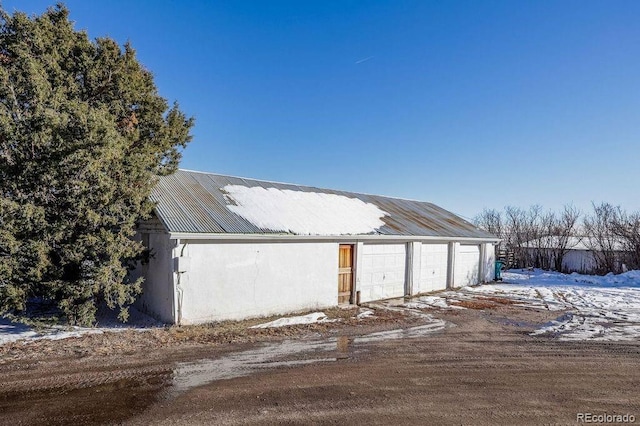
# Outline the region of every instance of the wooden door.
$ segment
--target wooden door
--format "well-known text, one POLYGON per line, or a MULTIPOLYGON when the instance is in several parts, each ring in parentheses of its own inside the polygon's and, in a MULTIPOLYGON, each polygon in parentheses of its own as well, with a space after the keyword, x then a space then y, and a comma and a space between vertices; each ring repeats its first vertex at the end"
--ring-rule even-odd
POLYGON ((338 304, 350 304, 352 299, 353 283, 353 245, 339 245, 339 264, 338 287, 338 304))

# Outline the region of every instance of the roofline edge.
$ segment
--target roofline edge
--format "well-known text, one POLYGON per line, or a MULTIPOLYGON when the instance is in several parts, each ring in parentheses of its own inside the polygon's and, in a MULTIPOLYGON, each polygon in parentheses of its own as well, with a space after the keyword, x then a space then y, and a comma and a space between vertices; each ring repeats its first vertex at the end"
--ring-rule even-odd
POLYGON ((356 242, 363 241, 417 241, 448 242, 491 243, 497 244, 502 240, 498 238, 466 237, 421 236, 391 235, 301 235, 277 234, 231 234, 209 233, 194 233, 170 232, 168 238, 178 240, 209 240, 232 241, 245 241, 249 240, 260 241, 324 241, 328 242, 337 241, 351 241, 356 242))

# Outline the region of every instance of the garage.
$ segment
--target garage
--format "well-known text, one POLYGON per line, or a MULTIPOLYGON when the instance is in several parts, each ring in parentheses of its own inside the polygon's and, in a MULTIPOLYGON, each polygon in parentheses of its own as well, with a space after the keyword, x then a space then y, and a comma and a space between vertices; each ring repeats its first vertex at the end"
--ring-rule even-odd
POLYGON ((447 283, 448 244, 422 244, 421 248, 420 271, 420 278, 416 292, 421 293, 442 290, 446 289, 447 283))
POLYGON ((360 301, 363 302, 405 296, 406 258, 406 244, 364 244, 362 247, 362 263, 360 271, 359 281, 360 301))
POLYGON ((196 324, 314 310, 414 295, 493 279, 493 247, 499 239, 448 211, 427 202, 235 177, 195 171, 181 170, 160 178, 153 190, 151 200, 155 203, 154 216, 138 225, 138 237, 154 255, 145 266, 141 264, 129 274, 131 281, 144 277, 143 290, 138 305, 144 312, 169 323, 196 324))
POLYGON ((456 254, 455 265, 455 272, 454 287, 461 287, 469 285, 474 285, 479 282, 480 260, 480 245, 460 245, 460 246, 456 254))

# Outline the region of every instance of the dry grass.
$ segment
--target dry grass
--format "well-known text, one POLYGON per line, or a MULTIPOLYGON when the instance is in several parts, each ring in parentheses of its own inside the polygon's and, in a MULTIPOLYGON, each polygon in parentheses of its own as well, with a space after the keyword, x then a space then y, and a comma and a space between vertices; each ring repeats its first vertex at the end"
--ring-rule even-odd
POLYGON ((479 310, 490 309, 496 309, 496 304, 492 302, 486 301, 475 300, 471 301, 461 300, 459 301, 450 301, 449 304, 451 305, 463 307, 469 309, 479 310))
MULTIPOLYGON (((131 330, 88 335, 60 340, 41 340, 12 342, 0 346, 0 365, 16 360, 35 360, 44 357, 82 358, 87 356, 128 355, 171 347, 186 347, 190 345, 222 345, 232 343, 249 343, 274 339, 293 338, 315 335, 333 334, 337 332, 359 332, 363 327, 368 328, 386 327, 409 323, 417 319, 413 316, 409 316, 404 312, 385 309, 374 309, 374 315, 359 320, 356 316, 364 310, 356 306, 330 308, 322 310, 328 318, 337 321, 272 328, 249 328, 284 316, 280 315, 237 321, 224 321, 200 325, 174 326, 138 331, 131 330)), ((287 317, 303 315, 313 311, 309 311, 287 315, 287 317)))
POLYGON ((286 337, 300 335, 310 331, 322 331, 331 326, 335 327, 338 324, 352 320, 359 313, 359 307, 355 307, 331 308, 322 310, 329 319, 337 319, 339 322, 296 325, 274 328, 252 328, 250 327, 268 322, 284 317, 290 317, 307 314, 312 311, 303 312, 287 315, 277 315, 238 321, 223 321, 200 325, 182 326, 169 327, 168 332, 172 339, 179 341, 194 341, 200 343, 224 343, 251 342, 269 336, 275 336, 286 337))
POLYGON ((472 300, 461 300, 449 301, 449 304, 466 308, 471 309, 479 310, 490 309, 496 309, 500 305, 511 305, 519 303, 515 301, 510 299, 492 296, 490 297, 479 296, 472 300))

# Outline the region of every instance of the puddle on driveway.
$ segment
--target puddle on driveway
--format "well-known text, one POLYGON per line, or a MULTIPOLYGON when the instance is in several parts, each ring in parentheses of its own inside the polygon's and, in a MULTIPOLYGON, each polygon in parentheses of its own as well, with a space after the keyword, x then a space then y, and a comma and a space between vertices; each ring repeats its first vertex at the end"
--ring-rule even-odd
POLYGON ((444 329, 447 324, 445 320, 434 319, 432 323, 405 329, 397 329, 373 333, 353 338, 355 344, 379 342, 386 340, 406 338, 415 338, 430 334, 444 329))
POLYGON ((166 397, 174 397, 193 388, 221 380, 247 376, 266 369, 294 366, 325 362, 334 362, 340 359, 347 359, 354 346, 402 338, 417 338, 443 330, 448 324, 443 320, 432 318, 428 324, 404 329, 398 329, 373 333, 353 338, 345 336, 320 340, 289 340, 277 343, 269 344, 253 349, 228 355, 214 359, 205 359, 194 362, 182 362, 175 365, 172 382, 166 397))
POLYGON ((174 396, 195 387, 207 384, 215 381, 247 376, 262 370, 271 368, 300 365, 319 362, 335 361, 337 357, 311 357, 313 353, 320 353, 325 354, 336 350, 336 339, 329 339, 325 341, 295 341, 289 340, 274 344, 269 344, 253 349, 228 355, 214 359, 205 359, 193 362, 185 362, 177 363, 173 371, 173 379, 172 386, 169 390, 169 397, 174 396), (294 359, 301 354, 308 354, 308 358, 294 359))

